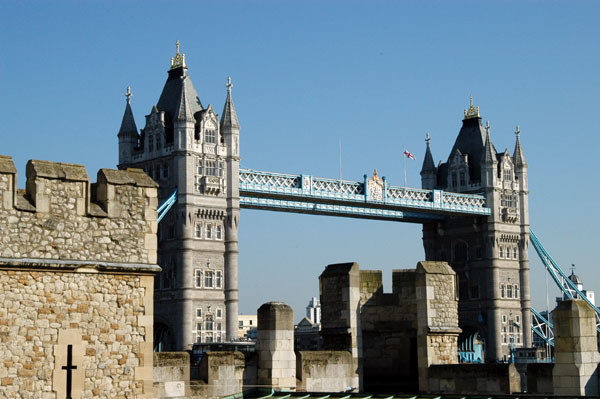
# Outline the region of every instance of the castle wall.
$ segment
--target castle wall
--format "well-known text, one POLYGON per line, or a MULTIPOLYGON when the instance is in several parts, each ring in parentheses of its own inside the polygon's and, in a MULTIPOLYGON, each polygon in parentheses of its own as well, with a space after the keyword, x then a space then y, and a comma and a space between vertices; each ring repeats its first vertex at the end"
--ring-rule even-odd
POLYGON ((527 363, 527 392, 534 394, 542 394, 553 395, 554 391, 553 384, 553 373, 554 363, 527 363))
POLYGON ((320 277, 323 340, 325 349, 350 351, 353 355, 358 377, 362 378, 361 390, 370 392, 415 391, 427 386, 427 370, 430 365, 458 363, 457 340, 460 330, 458 326, 458 302, 455 272, 444 262, 420 262, 415 270, 394 270, 392 293, 383 293, 381 271, 361 271, 356 263, 328 265, 320 277))
POLYGON ((154 274, 160 270, 156 264, 156 184, 140 171, 115 171, 103 169, 98 173, 98 183, 91 187, 84 166, 40 161, 28 161, 26 190, 16 190, 16 171, 10 157, 0 156, 0 302, 0 355, 4 367, 0 369, 0 396, 12 397, 39 394, 64 398, 69 392, 73 398, 98 396, 113 397, 124 395, 150 398, 152 394, 152 374, 153 295, 154 274))
POLYGON ((342 392, 352 388, 356 389, 354 374, 352 357, 349 351, 301 351, 296 353, 296 375, 298 379, 297 391, 314 392, 342 392))
POLYGON ((484 395, 510 394, 516 392, 520 392, 520 376, 514 365, 506 363, 504 364, 458 364, 436 365, 430 366, 428 372, 429 385, 427 392, 463 395, 475 394, 484 395))
POLYGON ((360 302, 361 298, 360 283, 360 272, 358 263, 330 264, 319 277, 321 306, 322 311, 321 320, 321 333, 323 340, 323 349, 335 351, 340 350, 349 351, 352 355, 353 363, 357 382, 351 386, 358 386, 359 390, 363 390, 363 350, 362 329, 360 323, 360 302))
POLYGON ((240 352, 208 352, 203 355, 200 364, 200 381, 194 381, 191 385, 191 398, 219 398, 230 395, 238 394, 243 391, 243 376, 245 369, 245 356, 240 352))
POLYGON ((415 272, 408 270, 404 271, 394 270, 393 275, 393 293, 383 293, 382 276, 382 271, 360 270, 360 292, 361 296, 360 323, 362 331, 364 387, 365 391, 413 391, 418 388, 417 381, 416 323, 417 319, 415 289, 415 272))
POLYGON ((154 364, 153 373, 153 398, 158 398, 189 397, 190 393, 190 357, 188 352, 155 352, 153 355, 154 364))
POLYGON ((2 237, 1 258, 34 258, 152 264, 156 264, 156 227, 157 185, 140 170, 119 171, 102 169, 98 172, 98 183, 91 187, 84 166, 42 161, 28 161, 26 191, 16 189, 16 171, 11 158, 2 156, 0 160, 0 195, 2 202, 0 213, 0 233, 2 237), (95 198, 91 197, 95 190, 95 198))

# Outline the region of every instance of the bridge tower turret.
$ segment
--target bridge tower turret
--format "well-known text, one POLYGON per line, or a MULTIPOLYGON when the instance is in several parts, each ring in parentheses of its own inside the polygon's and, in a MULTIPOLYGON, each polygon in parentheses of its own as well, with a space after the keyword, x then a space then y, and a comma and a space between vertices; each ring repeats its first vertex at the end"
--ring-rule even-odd
POLYGON ((519 139, 512 158, 508 152, 498 153, 492 142, 489 123, 482 125, 478 107, 473 106, 472 96, 470 106, 464 113, 463 124, 447 161, 438 165, 435 186, 431 187, 430 181, 422 178, 423 188, 433 188, 462 193, 485 193, 486 206, 492 209, 491 216, 465 217, 449 217, 443 222, 423 224, 423 237, 426 259, 448 261, 456 271, 459 281, 459 322, 463 331, 462 342, 477 334, 484 342, 486 362, 502 361, 509 358, 511 347, 531 346, 528 249, 529 235, 529 223, 527 193, 527 172, 519 139))
POLYGON ((141 132, 140 143, 120 160, 119 168, 135 167, 142 168, 159 184, 159 202, 165 201, 177 187, 178 191, 177 202, 161 222, 158 229, 158 262, 163 270, 155 283, 155 346, 161 350, 187 350, 194 342, 219 342, 237 337, 237 225, 239 217, 239 126, 229 87, 222 122, 211 105, 203 106, 189 75, 184 53, 180 53, 178 41, 176 55, 172 58, 167 80, 157 103, 152 109, 141 132))
POLYGON ((231 92, 233 85, 229 76, 226 86, 228 91, 220 123, 220 127, 226 151, 226 164, 227 208, 225 222, 225 303, 228 315, 227 322, 227 339, 230 340, 237 337, 238 323, 238 277, 237 273, 238 267, 238 226, 240 214, 239 195, 239 166, 240 162, 239 145, 239 138, 240 128, 231 92))
POLYGON ((520 235, 519 247, 518 251, 519 255, 521 287, 522 308, 524 324, 523 322, 523 329, 528 333, 524 335, 524 347, 532 347, 532 335, 529 331, 529 325, 531 318, 531 303, 529 274, 530 268, 529 263, 528 250, 530 239, 530 224, 529 217, 528 196, 529 192, 528 187, 528 167, 522 149, 520 142, 520 129, 517 124, 515 133, 516 137, 515 149, 513 155, 513 159, 515 166, 515 174, 518 184, 518 204, 517 211, 519 215, 520 235))
POLYGON ((429 132, 427 132, 425 142, 426 140, 426 151, 421 171, 421 180, 423 189, 432 189, 436 188, 437 176, 437 169, 434 163, 432 154, 430 148, 430 137, 429 132))
POLYGON ((119 151, 119 164, 125 164, 131 162, 131 156, 134 150, 138 145, 139 136, 138 133, 130 103, 132 94, 129 86, 127 87, 127 91, 125 95, 127 99, 126 105, 120 129, 118 133, 119 151))

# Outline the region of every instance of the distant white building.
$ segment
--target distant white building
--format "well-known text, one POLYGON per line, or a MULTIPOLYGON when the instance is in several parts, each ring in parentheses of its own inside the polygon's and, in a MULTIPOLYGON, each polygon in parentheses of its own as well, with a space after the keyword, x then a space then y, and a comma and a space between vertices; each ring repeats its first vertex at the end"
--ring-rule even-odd
POLYGON ((316 297, 311 297, 313 298, 309 301, 309 305, 306 308, 306 317, 314 324, 320 324, 321 316, 321 309, 320 300, 316 297))
MULTIPOLYGON (((574 271, 571 272, 573 273, 569 276, 569 280, 574 283, 578 290, 580 290, 591 303, 595 305, 595 295, 594 291, 590 290, 584 290, 583 288, 583 284, 581 278, 577 275, 574 274, 574 271)), ((556 300, 557 304, 563 300, 567 300, 566 294, 562 294, 564 295, 561 297, 557 297, 556 300)))
POLYGON ((257 327, 257 314, 249 315, 243 315, 239 314, 238 317, 238 339, 242 340, 255 338, 253 333, 257 327))

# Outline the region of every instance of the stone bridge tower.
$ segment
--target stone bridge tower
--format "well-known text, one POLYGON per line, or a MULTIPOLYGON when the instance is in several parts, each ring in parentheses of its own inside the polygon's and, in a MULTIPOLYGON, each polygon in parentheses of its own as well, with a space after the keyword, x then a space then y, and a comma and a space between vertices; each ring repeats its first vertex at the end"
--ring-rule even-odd
POLYGON ((177 52, 171 63, 167 80, 157 103, 146 117, 144 128, 138 133, 130 105, 130 92, 128 87, 126 108, 119 133, 119 168, 140 167, 159 184, 159 204, 168 198, 174 190, 178 189, 177 202, 158 226, 158 262, 163 270, 155 284, 155 345, 161 350, 186 350, 195 342, 220 342, 237 337, 238 292, 237 273, 238 262, 239 182, 239 125, 231 93, 231 80, 227 81, 227 95, 220 121, 212 106, 203 106, 189 76, 184 54, 180 53, 177 41, 177 52))
POLYGON ((511 347, 528 347, 532 345, 530 326, 529 262, 528 257, 529 227, 527 166, 520 143, 518 125, 516 132, 516 143, 512 156, 508 150, 498 153, 492 143, 489 123, 482 125, 478 107, 474 107, 472 97, 470 107, 465 111, 462 127, 446 162, 435 165, 430 148, 428 134, 426 152, 421 172, 423 189, 435 188, 460 193, 484 193, 492 213, 487 217, 450 217, 440 223, 428 223, 423 225, 423 240, 426 259, 448 261, 456 271, 459 281, 459 322, 463 332, 460 340, 480 338, 484 344, 486 362, 502 361, 508 358, 511 347))

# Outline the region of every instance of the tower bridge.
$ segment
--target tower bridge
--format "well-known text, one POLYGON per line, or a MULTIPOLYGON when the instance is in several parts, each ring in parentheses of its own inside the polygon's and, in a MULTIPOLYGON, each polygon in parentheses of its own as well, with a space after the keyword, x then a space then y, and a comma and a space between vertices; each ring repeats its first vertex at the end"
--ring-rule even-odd
POLYGON ((119 168, 135 167, 143 169, 160 184, 159 200, 173 206, 158 226, 158 261, 163 271, 155 285, 155 342, 165 350, 186 350, 193 342, 215 342, 235 339, 238 327, 238 230, 240 207, 302 213, 422 223, 425 260, 448 261, 456 272, 459 285, 459 322, 462 329, 474 335, 462 339, 472 343, 474 338, 484 342, 486 361, 505 360, 510 353, 510 345, 531 347, 531 332, 520 328, 530 319, 529 266, 529 226, 527 168, 517 129, 514 151, 497 152, 492 142, 489 123, 483 126, 478 108, 472 104, 465 110, 461 128, 446 161, 435 164, 428 135, 421 175, 422 189, 392 186, 375 173, 359 182, 323 178, 300 174, 296 175, 240 169, 240 127, 233 101, 231 80, 226 83, 226 99, 220 118, 211 105, 203 106, 189 76, 184 54, 180 52, 178 43, 176 55, 172 58, 167 80, 158 101, 145 118, 144 128, 138 131, 130 104, 131 94, 129 90, 119 136, 119 168))
POLYGON ((363 182, 358 182, 320 178, 308 175, 294 175, 241 169, 239 176, 240 208, 244 208, 325 215, 421 223, 429 221, 442 221, 449 215, 491 215, 491 210, 485 206, 485 196, 476 194, 465 194, 446 192, 442 190, 426 190, 388 185, 385 179, 379 178, 375 169, 373 177, 369 178, 365 174, 363 182))

